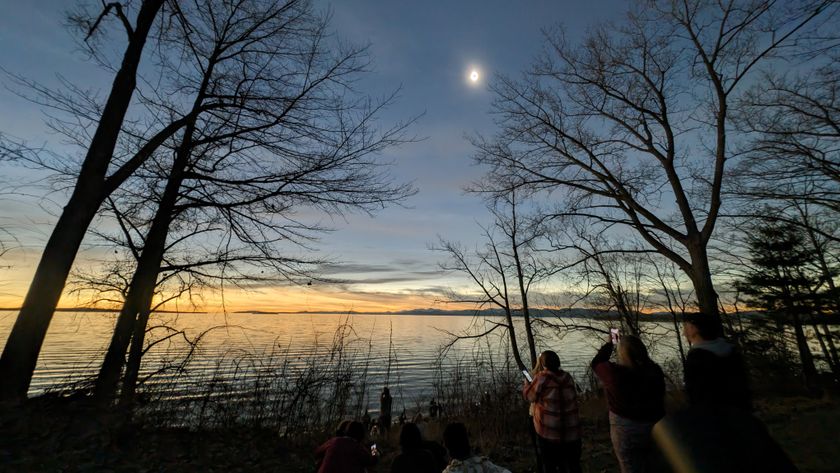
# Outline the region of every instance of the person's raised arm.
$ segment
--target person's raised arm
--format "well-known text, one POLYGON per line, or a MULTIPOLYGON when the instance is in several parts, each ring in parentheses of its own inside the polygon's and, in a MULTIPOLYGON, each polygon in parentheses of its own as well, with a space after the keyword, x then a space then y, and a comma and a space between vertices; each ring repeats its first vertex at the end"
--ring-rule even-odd
POLYGON ((607 342, 601 347, 591 362, 591 365, 593 369, 599 364, 604 362, 608 362, 613 350, 614 346, 612 342, 607 342))
POLYGON ((539 398, 545 378, 545 377, 538 374, 533 381, 529 383, 526 381, 523 387, 522 394, 525 399, 530 402, 536 402, 539 398))
POLYGON ((599 350, 591 362, 591 367, 602 383, 608 384, 612 382, 612 367, 609 362, 609 359, 612 353, 614 346, 612 342, 606 342, 599 350))

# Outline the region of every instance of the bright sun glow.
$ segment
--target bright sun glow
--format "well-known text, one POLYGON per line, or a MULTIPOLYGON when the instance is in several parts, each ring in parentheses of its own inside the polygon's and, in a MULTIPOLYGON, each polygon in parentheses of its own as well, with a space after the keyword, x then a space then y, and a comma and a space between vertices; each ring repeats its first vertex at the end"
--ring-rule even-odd
POLYGON ((475 83, 477 82, 479 78, 479 74, 477 70, 472 70, 469 75, 469 78, 471 82, 475 83))

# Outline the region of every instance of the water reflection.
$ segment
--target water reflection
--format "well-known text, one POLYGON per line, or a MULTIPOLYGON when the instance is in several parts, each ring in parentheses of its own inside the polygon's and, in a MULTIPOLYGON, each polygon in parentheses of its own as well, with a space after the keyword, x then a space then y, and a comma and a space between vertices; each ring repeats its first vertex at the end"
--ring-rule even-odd
MULTIPOLYGON (((498 367, 510 362, 508 340, 501 332, 479 342, 463 341, 455 344, 441 360, 441 348, 451 337, 446 333, 461 333, 471 328, 481 330, 484 321, 465 316, 446 316, 302 314, 154 314, 149 326, 159 327, 146 339, 152 340, 162 337, 171 329, 184 331, 188 340, 206 332, 186 371, 179 371, 178 367, 189 348, 182 337, 175 337, 153 347, 145 357, 142 377, 168 367, 149 380, 148 387, 167 386, 175 396, 188 396, 216 376, 234 373, 241 379, 258 375, 259 368, 265 360, 283 358, 291 371, 304 370, 313 357, 324 363, 336 363, 335 356, 353 357, 353 362, 367 370, 368 406, 375 411, 378 406, 375 398, 383 385, 390 385, 397 405, 426 404, 431 394, 437 368, 459 365, 460 369, 484 370, 491 365, 498 367), (336 353, 335 344, 342 344, 343 352, 336 353)), ((30 389, 30 395, 38 394, 57 385, 95 376, 116 320, 115 313, 56 313, 49 329, 30 389)), ((543 334, 537 350, 550 349, 558 352, 564 367, 580 381, 584 379, 588 362, 601 342, 600 338, 578 332, 562 335, 558 333, 543 334)), ((0 345, 5 343, 15 316, 14 312, 0 312, 0 345)), ((660 350, 659 362, 671 357, 675 353, 666 346, 660 350)), ((653 324, 665 334, 670 329, 665 325, 653 324)))

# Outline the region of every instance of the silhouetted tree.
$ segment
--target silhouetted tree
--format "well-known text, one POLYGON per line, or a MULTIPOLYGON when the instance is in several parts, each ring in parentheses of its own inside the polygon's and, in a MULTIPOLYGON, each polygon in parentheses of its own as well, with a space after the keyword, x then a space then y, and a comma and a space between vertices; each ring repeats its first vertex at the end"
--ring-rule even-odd
MULTIPOLYGON (((74 189, 53 230, 42 254, 29 289, 0 358, 0 377, 3 381, 0 391, 0 399, 18 401, 25 398, 32 377, 43 340, 74 260, 87 229, 104 199, 125 180, 151 150, 147 149, 138 152, 137 158, 124 163, 117 169, 111 169, 112 159, 123 122, 131 102, 137 80, 137 71, 148 36, 164 4, 164 0, 145 0, 140 3, 134 23, 129 20, 121 3, 102 3, 102 11, 90 25, 88 36, 96 32, 104 18, 112 14, 119 19, 128 37, 128 42, 120 65, 117 69, 108 99, 98 116, 98 122, 89 143, 74 189)), ((157 142, 170 136, 175 130, 169 128, 160 131, 157 142)))
POLYGON ((700 311, 717 318, 718 302, 709 264, 708 246, 720 214, 726 163, 736 156, 731 129, 733 108, 762 66, 772 64, 775 58, 808 50, 822 37, 816 32, 837 14, 837 5, 831 1, 778 2, 755 0, 744 2, 709 2, 701 0, 663 0, 639 3, 623 22, 594 28, 580 44, 572 44, 560 33, 548 35, 546 53, 520 81, 501 77, 493 87, 500 132, 492 139, 476 138, 477 161, 491 168, 485 180, 503 195, 513 187, 558 191, 570 204, 565 214, 587 218, 594 228, 625 227, 635 232, 649 247, 675 263, 691 279, 700 311))
MULTIPOLYGON (((840 53, 836 46, 825 54, 811 59, 807 64, 817 63, 816 67, 798 67, 806 72, 781 74, 768 73, 762 82, 744 96, 740 103, 741 113, 737 116, 739 127, 753 137, 745 157, 733 171, 735 179, 730 191, 745 201, 736 218, 751 217, 779 220, 796 225, 807 226, 820 238, 831 240, 836 245, 840 240, 837 226, 821 227, 809 225, 811 220, 840 221, 840 53), (770 215, 763 212, 771 202, 775 210, 770 215), (802 219, 804 208, 812 219, 802 219)), ((835 41, 840 45, 840 37, 835 41)))
POLYGON ((488 201, 488 208, 494 220, 491 227, 482 227, 483 246, 471 252, 458 244, 441 238, 432 249, 446 254, 448 259, 439 266, 444 270, 462 273, 468 277, 477 292, 469 294, 451 294, 445 302, 452 303, 474 303, 481 309, 489 307, 503 310, 505 323, 494 323, 491 328, 481 333, 458 335, 454 340, 482 338, 500 328, 507 331, 515 361, 521 370, 527 368, 521 358, 514 320, 518 313, 522 314, 531 368, 535 365, 538 352, 536 345, 535 320, 532 315, 529 294, 534 285, 545 281, 557 272, 557 263, 540 251, 546 240, 546 228, 543 221, 523 214, 520 201, 514 192, 488 201))
POLYGON ((337 215, 349 210, 371 211, 407 197, 413 190, 408 186, 393 185, 373 155, 404 140, 405 123, 379 132, 374 123, 377 112, 391 101, 391 96, 376 104, 359 98, 348 86, 366 66, 364 49, 328 47, 325 20, 314 13, 310 2, 294 1, 281 4, 272 1, 252 0, 231 4, 222 1, 198 2, 180 7, 177 23, 164 43, 167 57, 172 58, 172 74, 180 74, 180 86, 196 90, 195 108, 207 102, 231 100, 230 106, 192 115, 170 153, 158 153, 137 178, 148 182, 141 191, 153 195, 156 206, 145 208, 147 201, 135 190, 125 198, 130 208, 139 210, 144 220, 134 225, 143 238, 135 269, 95 388, 98 398, 112 400, 128 348, 129 356, 122 392, 124 400, 131 400, 139 368, 147 325, 160 272, 180 256, 182 269, 201 270, 217 282, 248 279, 246 268, 270 269, 289 279, 299 276, 308 259, 283 256, 281 247, 290 243, 304 246, 321 227, 294 216, 304 206, 337 215), (209 260, 194 259, 194 248, 202 243, 220 248, 209 260))
POLYGON ((623 244, 617 244, 604 235, 591 233, 582 219, 567 219, 560 224, 558 230, 554 233, 553 250, 566 253, 569 259, 563 267, 564 272, 577 274, 572 287, 578 288, 577 304, 582 303, 591 308, 598 308, 605 314, 618 314, 623 332, 638 336, 643 336, 642 321, 642 314, 647 302, 648 296, 644 287, 644 262, 643 255, 649 250, 639 249, 633 250, 623 244))
POLYGON ((750 257, 753 267, 742 281, 738 282, 738 287, 755 305, 764 309, 769 316, 792 324, 806 385, 814 390, 817 385, 817 372, 803 325, 813 316, 817 303, 813 289, 817 283, 813 276, 814 255, 804 244, 804 238, 797 227, 789 224, 775 224, 771 223, 757 228, 755 233, 747 236, 750 249, 750 257))

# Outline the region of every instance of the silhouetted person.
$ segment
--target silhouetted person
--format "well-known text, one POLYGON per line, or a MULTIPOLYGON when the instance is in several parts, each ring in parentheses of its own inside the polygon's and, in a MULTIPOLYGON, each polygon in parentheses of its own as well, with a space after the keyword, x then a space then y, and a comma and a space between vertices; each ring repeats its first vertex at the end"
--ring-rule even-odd
POLYGON ((532 382, 525 382, 522 393, 524 398, 534 404, 533 420, 544 470, 549 473, 562 472, 577 473, 581 471, 580 464, 581 446, 579 416, 575 384, 571 375, 560 368, 560 359, 554 351, 544 351, 540 356, 539 363, 544 367, 534 377, 532 382))
POLYGON ((335 435, 337 437, 342 437, 346 435, 347 430, 349 426, 352 422, 351 420, 343 420, 339 425, 336 430, 335 435))
POLYGON ((399 440, 401 452, 394 460, 390 468, 391 473, 440 473, 441 469, 437 467, 433 454, 428 450, 424 448, 422 436, 420 431, 416 424, 411 423, 407 423, 402 426, 399 440))
POLYGON ((429 414, 430 418, 436 418, 439 414, 439 409, 441 409, 433 397, 430 402, 429 409, 429 414))
POLYGON ((763 424, 750 414, 751 402, 743 360, 738 350, 722 338, 720 325, 711 317, 700 314, 686 317, 682 333, 693 345, 686 358, 685 381, 689 407, 660 421, 653 429, 654 438, 676 473, 734 473, 738 472, 791 473, 799 472, 782 449, 772 438, 763 424))
POLYGON ((726 405, 702 404, 693 406, 665 418, 656 424, 653 430, 653 438, 676 473, 795 473, 799 471, 782 449, 772 438, 763 424, 745 410, 726 405))
POLYGON ((614 450, 622 473, 648 472, 653 443, 651 433, 654 424, 664 416, 664 406, 665 388, 664 375, 660 367, 650 359, 646 348, 639 338, 631 335, 625 335, 619 340, 617 363, 608 361, 615 347, 610 341, 604 345, 591 362, 592 369, 603 385, 609 406, 610 434, 614 450))
POLYGON ((449 453, 451 460, 443 473, 510 473, 510 471, 494 464, 486 457, 472 455, 466 427, 461 423, 448 424, 443 433, 444 444, 449 453))
POLYGON ((379 420, 380 430, 383 435, 387 435, 392 422, 392 398, 388 387, 384 387, 380 399, 380 413, 379 420))
MULTIPOLYGON (((378 459, 378 455, 374 453, 362 443, 365 435, 365 429, 361 422, 353 421, 346 425, 342 436, 333 437, 315 450, 315 456, 321 460, 317 473, 365 473, 366 467, 374 465, 378 459)), ((336 432, 341 433, 344 422, 336 432)))
POLYGON ((371 423, 372 423, 371 417, 368 411, 365 411, 365 412, 362 417, 361 421, 366 431, 369 432, 371 427, 371 423))
POLYGON ((683 335, 692 346, 686 357, 684 372, 685 389, 690 405, 723 405, 732 406, 748 412, 752 409, 751 397, 748 385, 748 378, 743 357, 736 347, 722 338, 722 331, 719 321, 712 317, 701 314, 691 314, 685 318, 683 326, 683 335))

